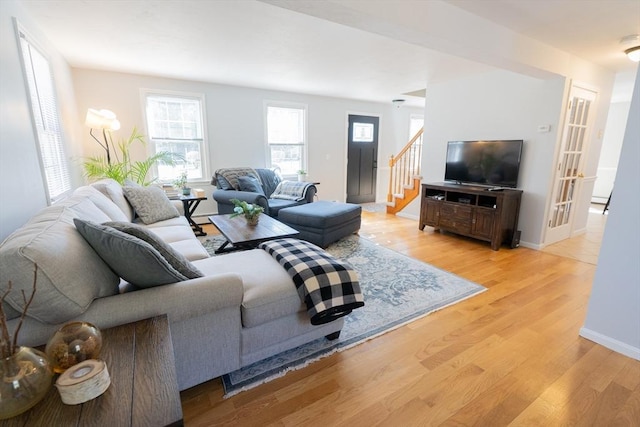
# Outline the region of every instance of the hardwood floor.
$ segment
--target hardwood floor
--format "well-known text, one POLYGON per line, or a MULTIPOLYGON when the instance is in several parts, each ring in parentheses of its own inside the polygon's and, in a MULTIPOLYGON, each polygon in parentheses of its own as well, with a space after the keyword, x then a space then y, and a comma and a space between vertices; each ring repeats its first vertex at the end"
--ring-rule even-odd
POLYGON ((238 425, 243 426, 432 426, 549 426, 574 425, 597 426, 640 426, 640 363, 577 336, 585 318, 595 265, 550 253, 522 248, 492 251, 487 243, 436 232, 428 227, 419 232, 417 222, 381 213, 364 212, 361 235, 390 248, 466 278, 487 287, 488 291, 348 350, 325 358, 303 369, 225 400, 219 378, 181 393, 186 426, 238 425))

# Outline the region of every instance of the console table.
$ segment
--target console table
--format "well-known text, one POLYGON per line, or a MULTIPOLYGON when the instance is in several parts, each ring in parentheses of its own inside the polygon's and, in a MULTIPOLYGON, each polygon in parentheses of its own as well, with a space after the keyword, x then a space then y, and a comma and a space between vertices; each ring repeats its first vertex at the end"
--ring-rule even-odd
POLYGON ((519 234, 517 227, 522 191, 514 189, 493 189, 461 185, 450 183, 433 183, 431 184, 422 184, 422 190, 419 229, 423 230, 426 225, 470 237, 490 242, 492 250, 498 250, 502 244, 506 243, 513 247, 518 246, 519 234))
POLYGON ((190 224, 196 236, 207 236, 206 232, 204 232, 203 228, 192 219, 192 216, 198 206, 202 200, 207 200, 207 197, 199 197, 191 195, 187 196, 183 195, 179 197, 183 204, 184 210, 184 215, 190 224))
POLYGON ((64 405, 57 390, 53 384, 46 397, 30 410, 16 417, 6 420, 0 421, 0 426, 150 426, 183 426, 183 418, 175 367, 174 356, 169 327, 166 315, 156 317, 102 330, 103 344, 101 359, 105 361, 111 381, 109 388, 101 396, 79 405, 64 405))

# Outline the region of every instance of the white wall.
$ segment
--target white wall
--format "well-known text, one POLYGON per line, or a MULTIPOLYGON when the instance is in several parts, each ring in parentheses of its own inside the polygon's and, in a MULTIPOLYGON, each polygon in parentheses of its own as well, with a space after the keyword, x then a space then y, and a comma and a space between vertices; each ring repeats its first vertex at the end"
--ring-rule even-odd
POLYGON ((593 197, 594 201, 602 202, 606 202, 612 190, 623 141, 627 121, 631 102, 617 102, 610 105, 597 171, 597 179, 594 186, 593 197))
MULTIPOLYGON (((640 187, 640 169, 637 164, 640 157, 640 121, 634 119, 627 122, 615 184, 616 190, 612 197, 609 214, 603 239, 589 303, 585 325, 581 330, 580 335, 633 358, 640 360, 640 262, 640 228, 637 223, 640 216, 640 199, 637 192, 640 187)), ((640 118, 640 72, 636 77, 634 92, 629 117, 640 118)))
MULTIPOLYGON (((41 173, 36 139, 33 129, 27 89, 20 58, 17 40, 12 17, 16 17, 23 27, 38 43, 44 50, 50 61, 55 80, 67 153, 70 157, 78 152, 75 138, 77 131, 75 101, 72 89, 70 69, 65 61, 51 45, 22 8, 19 3, 13 0, 2 0, 0 7, 0 113, 0 240, 4 239, 14 230, 25 223, 32 215, 47 204, 44 180, 41 173)), ((80 176, 75 172, 72 177, 75 183, 79 182, 80 176)))
MULTIPOLYGON (((425 142, 422 166, 423 182, 441 182, 444 177, 447 141, 454 140, 498 139, 524 139, 524 145, 518 187, 524 191, 518 229, 522 230, 521 243, 537 245, 541 242, 542 228, 559 123, 560 111, 565 89, 565 79, 559 77, 551 80, 542 80, 506 71, 496 71, 459 80, 430 85, 427 90, 425 117, 425 142), (537 125, 551 125, 551 132, 537 133, 537 125)), ((410 215, 419 216, 419 201, 417 200, 404 210, 410 215)))
MULTIPOLYGON (((388 162, 388 158, 408 141, 409 117, 411 113, 423 114, 422 109, 405 107, 397 108, 390 104, 382 104, 215 84, 83 69, 73 69, 73 76, 79 115, 78 120, 83 121, 87 108, 106 108, 115 111, 123 127, 114 136, 125 137, 135 125, 144 132, 144 124, 140 88, 201 93, 205 96, 209 152, 209 175, 218 168, 238 166, 265 167, 266 155, 264 131, 264 104, 265 100, 288 101, 308 105, 308 128, 309 150, 308 179, 320 182, 318 193, 319 199, 344 201, 346 188, 346 144, 347 114, 353 113, 377 115, 381 117, 380 124, 378 198, 385 201, 387 186, 384 167, 388 162)), ((89 136, 87 129, 82 136, 85 146, 85 155, 100 153, 100 149, 89 136)), ((211 199, 200 206, 196 214, 200 216, 217 212, 217 207, 211 199)), ((207 181, 197 185, 205 189, 209 198, 212 188, 207 181)), ((137 156, 143 156, 144 152, 136 152, 137 156)), ((81 159, 77 159, 76 164, 80 164, 81 159)))

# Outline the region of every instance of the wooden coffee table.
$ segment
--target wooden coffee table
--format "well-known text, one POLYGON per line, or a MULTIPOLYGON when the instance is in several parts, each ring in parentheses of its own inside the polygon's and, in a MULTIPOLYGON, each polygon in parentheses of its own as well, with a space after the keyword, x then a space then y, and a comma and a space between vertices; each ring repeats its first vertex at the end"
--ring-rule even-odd
POLYGON ((78 405, 65 405, 61 400, 59 393, 53 384, 44 399, 28 411, 11 419, 0 421, 0 426, 147 426, 183 426, 182 410, 176 374, 173 349, 167 317, 163 315, 156 317, 102 330, 103 344, 100 357, 106 363, 111 382, 110 386, 101 396, 78 405))
POLYGON ((219 248, 215 250, 216 254, 235 250, 255 248, 261 242, 278 238, 295 236, 300 232, 266 215, 261 215, 258 224, 250 227, 242 216, 231 218, 231 214, 217 215, 209 216, 209 221, 219 230, 226 240, 219 248))

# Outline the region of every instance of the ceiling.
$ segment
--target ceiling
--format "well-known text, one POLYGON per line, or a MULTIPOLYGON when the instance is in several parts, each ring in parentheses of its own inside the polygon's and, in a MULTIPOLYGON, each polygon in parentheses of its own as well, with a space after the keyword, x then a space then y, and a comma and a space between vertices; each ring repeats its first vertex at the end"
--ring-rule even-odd
MULTIPOLYGON (((396 98, 406 98, 408 105, 423 106, 425 101, 420 97, 407 94, 425 89, 428 82, 435 82, 493 69, 486 65, 338 23, 342 19, 321 19, 288 9, 286 3, 275 6, 262 1, 248 0, 170 0, 163 1, 141 0, 20 0, 22 4, 51 42, 73 67, 115 71, 372 101, 388 102, 396 98)), ((636 0, 482 0, 449 0, 450 4, 517 32, 617 72, 632 74, 637 67, 623 55, 619 39, 628 34, 640 33, 640 1, 636 0)), ((410 8, 412 3, 431 0, 396 0, 400 8, 410 8)), ((323 4, 338 4, 339 0, 329 0, 323 4)), ((323 2, 314 2, 313 7, 322 7, 323 2)))

